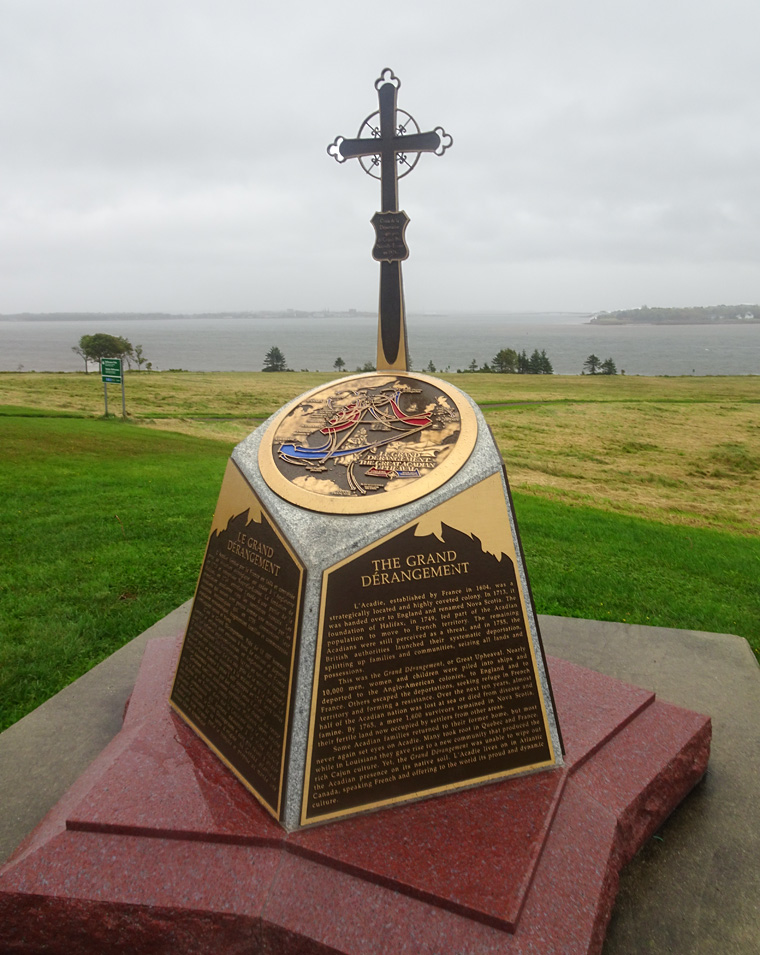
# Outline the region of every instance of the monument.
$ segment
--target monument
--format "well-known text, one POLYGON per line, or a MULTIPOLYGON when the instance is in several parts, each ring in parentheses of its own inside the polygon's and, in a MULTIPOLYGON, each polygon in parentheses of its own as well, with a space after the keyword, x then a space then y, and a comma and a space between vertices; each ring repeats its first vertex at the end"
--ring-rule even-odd
POLYGON ((409 372, 401 262, 409 255, 404 236, 408 218, 398 207, 398 180, 414 168, 422 151, 442 155, 452 140, 441 127, 422 133, 411 115, 397 108, 398 78, 386 68, 376 83, 380 109, 363 121, 356 139, 337 138, 327 151, 340 161, 355 157, 381 184, 381 210, 371 218, 377 234, 372 254, 380 263, 377 372, 340 379, 300 396, 236 447, 226 471, 171 696, 171 706, 200 735, 287 830, 562 764, 562 742, 503 464, 487 425, 474 402, 447 382, 409 372))
POLYGON ((227 466, 186 631, 150 641, 119 732, 0 870, 0 950, 4 953, 134 953, 265 952, 305 955, 384 955, 388 952, 600 955, 621 869, 705 773, 710 747, 710 719, 658 700, 654 693, 554 658, 545 659, 502 459, 475 402, 444 381, 408 372, 401 272, 407 217, 397 206, 398 169, 409 171, 424 151, 441 152, 451 141, 441 128, 425 133, 395 104, 399 80, 387 69, 376 83, 380 109, 363 123, 357 139, 336 141, 328 150, 339 159, 357 158, 382 184, 382 210, 374 216, 381 273, 377 371, 322 385, 289 404, 236 447, 227 466))

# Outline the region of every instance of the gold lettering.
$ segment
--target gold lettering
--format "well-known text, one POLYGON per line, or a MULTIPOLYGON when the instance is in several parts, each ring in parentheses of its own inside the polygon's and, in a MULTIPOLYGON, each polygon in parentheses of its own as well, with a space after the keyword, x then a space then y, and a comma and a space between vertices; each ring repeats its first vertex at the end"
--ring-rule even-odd
POLYGON ((328 577, 326 603, 337 608, 323 622, 316 723, 314 727, 309 799, 313 812, 322 800, 330 800, 331 812, 344 807, 350 794, 352 806, 438 786, 452 768, 468 766, 473 778, 501 772, 519 765, 532 765, 548 759, 547 736, 518 588, 510 581, 459 587, 453 578, 473 573, 473 563, 460 559, 454 548, 369 559, 369 573, 358 575, 361 587, 373 589, 378 599, 341 601, 328 577), (320 760, 330 760, 329 773, 317 782, 313 774, 320 760), (409 593, 416 586, 427 586, 423 593, 409 593))

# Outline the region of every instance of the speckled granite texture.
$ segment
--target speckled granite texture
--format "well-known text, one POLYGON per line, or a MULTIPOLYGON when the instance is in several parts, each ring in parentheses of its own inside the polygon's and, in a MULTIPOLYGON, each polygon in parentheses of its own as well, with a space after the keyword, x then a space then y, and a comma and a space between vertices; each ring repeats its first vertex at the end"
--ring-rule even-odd
POLYGON ((554 658, 548 662, 568 754, 564 768, 286 834, 209 751, 169 710, 166 701, 179 641, 164 638, 149 645, 121 732, 0 871, 0 950, 4 953, 252 953, 314 955, 404 953, 449 955, 570 955, 599 952, 617 888, 618 872, 704 774, 709 753, 710 721, 704 716, 658 701, 653 694, 554 658))

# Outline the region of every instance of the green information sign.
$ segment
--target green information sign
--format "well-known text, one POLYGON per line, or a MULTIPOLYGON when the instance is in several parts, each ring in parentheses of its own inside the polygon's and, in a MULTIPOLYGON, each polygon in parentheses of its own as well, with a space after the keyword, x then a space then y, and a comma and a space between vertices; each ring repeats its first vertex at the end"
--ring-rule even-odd
POLYGON ((114 383, 122 383, 122 360, 119 358, 102 358, 100 362, 101 370, 101 377, 103 382, 114 383))
POLYGON ((126 418, 124 379, 122 371, 122 362, 121 358, 100 358, 101 378, 104 385, 104 393, 105 415, 108 418, 108 402, 107 383, 120 383, 122 392, 122 415, 126 418))

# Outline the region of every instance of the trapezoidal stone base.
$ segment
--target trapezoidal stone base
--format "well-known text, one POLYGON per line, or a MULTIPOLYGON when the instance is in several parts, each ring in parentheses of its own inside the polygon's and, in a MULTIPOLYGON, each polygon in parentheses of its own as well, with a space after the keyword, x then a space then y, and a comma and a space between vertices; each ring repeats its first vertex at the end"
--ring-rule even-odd
POLYGON ((161 638, 149 644, 121 732, 0 871, 0 950, 5 953, 229 953, 381 955, 388 953, 551 955, 600 952, 616 892, 619 871, 706 772, 711 732, 710 718, 656 700, 652 693, 550 657, 549 666, 567 751, 564 767, 286 834, 215 755, 170 710, 167 703, 179 642, 161 638))
POLYGON ((169 703, 289 832, 451 791, 561 766, 563 747, 504 464, 485 420, 471 398, 439 379, 399 373, 372 373, 332 382, 296 399, 236 446, 226 468, 169 703))

